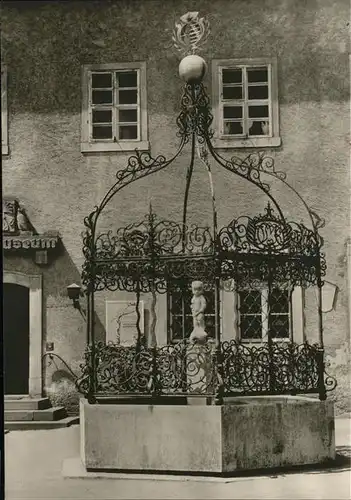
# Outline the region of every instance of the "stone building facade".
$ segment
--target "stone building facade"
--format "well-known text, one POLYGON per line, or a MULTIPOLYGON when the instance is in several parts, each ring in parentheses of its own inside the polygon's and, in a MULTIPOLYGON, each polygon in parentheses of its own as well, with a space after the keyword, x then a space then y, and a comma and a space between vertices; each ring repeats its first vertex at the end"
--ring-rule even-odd
MULTIPOLYGON (((27 309, 27 348, 24 352, 23 387, 9 390, 38 394, 43 391, 64 399, 73 386, 70 370, 77 372, 86 340, 84 312, 74 308, 67 295, 67 285, 79 282, 83 262, 82 243, 83 219, 102 198, 114 181, 116 172, 125 166, 135 147, 170 157, 176 150, 177 142, 175 121, 179 108, 182 83, 178 75, 179 54, 172 45, 173 24, 190 8, 185 1, 134 0, 105 2, 2 2, 2 171, 5 220, 18 225, 13 229, 4 226, 4 294, 14 319, 21 310, 27 309), (63 359, 50 364, 42 355, 52 350, 63 359), (16 284, 27 289, 29 297, 18 298, 16 284)), ((243 157, 256 151, 264 151, 273 158, 277 169, 285 172, 290 183, 326 223, 321 231, 328 266, 326 300, 331 305, 324 313, 324 338, 332 372, 339 378, 338 400, 341 410, 346 406, 350 332, 349 153, 349 120, 350 92, 348 2, 324 0, 308 2, 257 0, 197 0, 192 8, 208 18, 211 26, 210 39, 201 54, 209 64, 205 82, 213 103, 216 147, 224 154, 243 157), (258 103, 249 116, 250 91, 258 103), (231 111, 222 112, 226 99, 231 101, 231 111), (261 70, 255 84, 254 68, 261 70)), ((125 189, 113 202, 103 221, 104 228, 116 228, 140 219, 147 213, 151 201, 154 212, 163 217, 177 220, 181 212, 188 158, 184 154, 168 169, 125 189)), ((216 195, 219 202, 219 219, 224 222, 242 214, 255 214, 264 208, 264 198, 239 179, 235 181, 225 173, 214 169, 216 195)), ((201 168, 195 168, 190 204, 193 220, 206 222, 210 213, 208 186, 201 168)), ((301 299, 299 340, 316 341, 315 291, 311 290, 301 299)), ((304 220, 306 213, 296 198, 277 184, 274 193, 286 214, 297 220, 304 220)), ((101 337, 105 338, 106 300, 131 300, 124 294, 99 295, 97 303, 97 328, 101 337)), ((158 302, 158 343, 167 342, 167 305, 164 298, 158 302)), ((7 362, 15 366, 18 346, 15 341, 7 362)), ((149 298, 144 296, 144 320, 147 333, 149 298)), ((6 319, 5 331, 19 328, 17 323, 6 319)))

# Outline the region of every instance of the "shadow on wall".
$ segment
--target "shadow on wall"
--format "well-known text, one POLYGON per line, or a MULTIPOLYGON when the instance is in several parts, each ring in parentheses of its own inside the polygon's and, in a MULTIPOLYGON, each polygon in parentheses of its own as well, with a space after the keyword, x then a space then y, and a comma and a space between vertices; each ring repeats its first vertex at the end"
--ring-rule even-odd
POLYGON ((336 378, 337 384, 335 391, 328 393, 328 397, 334 401, 335 407, 335 412, 338 416, 351 411, 350 388, 350 371, 351 359, 350 344, 346 342, 332 354, 326 353, 326 370, 328 374, 336 378))
MULTIPOLYGON (((49 270, 48 281, 51 285, 46 296, 46 343, 53 342, 53 358, 44 355, 43 376, 45 391, 54 406, 65 406, 69 414, 77 414, 79 410, 79 394, 75 385, 75 380, 80 374, 80 365, 84 357, 87 336, 86 331, 86 302, 84 296, 79 299, 80 309, 75 308, 72 301, 67 296, 67 286, 73 283, 81 284, 81 275, 64 246, 61 255, 52 265, 49 270)), ((96 340, 105 340, 105 328, 96 312, 95 315, 95 322, 96 340)))
POLYGON ((151 317, 151 313, 148 309, 144 309, 144 324, 145 338, 146 336, 148 346, 155 346, 157 343, 156 335, 154 331, 153 333, 150 328, 151 317))

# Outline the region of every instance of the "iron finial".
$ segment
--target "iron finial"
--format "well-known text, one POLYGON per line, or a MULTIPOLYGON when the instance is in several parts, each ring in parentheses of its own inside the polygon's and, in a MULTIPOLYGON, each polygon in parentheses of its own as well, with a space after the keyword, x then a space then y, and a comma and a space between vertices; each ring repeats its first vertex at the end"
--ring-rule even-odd
POLYGON ((156 216, 153 211, 152 202, 150 199, 149 206, 149 212, 147 216, 148 222, 151 228, 153 226, 156 216))
POLYGON ((265 210, 268 217, 271 218, 273 215, 273 210, 269 201, 267 204, 267 206, 265 210))

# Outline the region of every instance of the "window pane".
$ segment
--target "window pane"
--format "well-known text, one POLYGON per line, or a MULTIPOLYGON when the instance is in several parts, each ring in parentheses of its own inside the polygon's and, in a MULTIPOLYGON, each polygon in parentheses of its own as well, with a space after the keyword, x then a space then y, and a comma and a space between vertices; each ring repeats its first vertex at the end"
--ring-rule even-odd
POLYGON ((260 68, 248 68, 247 71, 248 83, 254 82, 268 82, 268 68, 266 67, 262 67, 260 68))
POLYGON ((249 86, 248 89, 248 99, 252 100, 255 99, 268 99, 268 86, 249 86))
POLYGON ((222 72, 222 82, 225 83, 241 83, 242 81, 242 69, 237 68, 239 69, 223 69, 222 72))
POLYGON ((172 318, 171 329, 172 338, 175 339, 182 339, 183 337, 182 318, 173 316, 172 318))
POLYGON ((230 100, 238 99, 242 99, 242 87, 240 86, 236 87, 223 87, 223 99, 232 99, 230 100))
POLYGON ((271 291, 270 298, 270 309, 271 313, 285 313, 285 314, 289 313, 289 295, 290 295, 288 290, 283 290, 275 289, 271 291))
POLYGON ((119 91, 119 104, 133 104, 137 103, 137 90, 123 90, 119 91))
MULTIPOLYGON (((205 316, 208 315, 215 314, 215 295, 214 291, 205 291, 204 294, 206 301, 206 305, 205 316)), ((189 307, 191 303, 191 302, 189 302, 189 307)), ((190 300, 191 301, 191 297, 190 300)))
POLYGON ((224 106, 223 110, 224 118, 242 118, 242 107, 240 106, 224 106))
POLYGON ((93 123, 111 123, 112 121, 112 110, 93 110, 92 113, 92 119, 93 123))
POLYGON ((92 76, 92 87, 95 88, 111 88, 112 86, 112 74, 110 73, 93 73, 92 76))
POLYGON ((269 123, 268 121, 264 121, 258 120, 260 121, 250 121, 249 128, 249 134, 250 136, 263 135, 269 135, 269 123))
POLYGON ((128 72, 120 72, 116 73, 116 76, 118 80, 119 87, 137 87, 137 71, 132 71, 128 72))
POLYGON ((265 118, 269 116, 269 110, 268 106, 264 105, 262 106, 249 106, 249 111, 248 113, 250 118, 265 118))
POLYGON ((224 125, 224 134, 227 135, 236 135, 243 134, 243 129, 242 122, 225 122, 224 125))
POLYGON ((113 92, 108 90, 106 91, 93 90, 92 93, 92 103, 95 104, 112 104, 113 102, 113 92))
POLYGON ((135 109, 120 109, 119 112, 119 122, 137 122, 137 110, 135 109))
POLYGON ((172 314, 181 315, 182 313, 182 296, 180 292, 178 291, 173 290, 170 292, 171 304, 171 312, 172 314))
POLYGON ((205 315, 205 330, 209 337, 214 338, 215 336, 215 317, 213 316, 206 316, 206 312, 205 315))
POLYGON ((111 139, 112 137, 112 126, 93 126, 93 138, 96 139, 111 139))
POLYGON ((193 325, 192 316, 186 316, 185 319, 184 336, 184 338, 186 338, 190 337, 190 335, 193 329, 193 325))
POLYGON ((262 321, 260 315, 255 315, 253 316, 240 316, 240 333, 242 339, 262 339, 262 321))
POLYGON ((251 290, 253 291, 243 291, 239 292, 240 302, 240 314, 251 313, 249 314, 261 313, 261 291, 251 290))
POLYGON ((272 338, 288 338, 289 336, 289 316, 287 315, 271 315, 271 334, 272 338))
POLYGON ((124 140, 133 139, 137 139, 138 135, 138 131, 137 126, 120 126, 119 129, 119 139, 124 140))

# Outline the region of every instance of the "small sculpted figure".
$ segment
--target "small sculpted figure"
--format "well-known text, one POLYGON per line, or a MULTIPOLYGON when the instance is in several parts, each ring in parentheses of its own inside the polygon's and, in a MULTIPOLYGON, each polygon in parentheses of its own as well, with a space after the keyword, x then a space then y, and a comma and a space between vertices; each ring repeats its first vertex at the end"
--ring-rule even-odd
POLYGON ((24 208, 20 207, 18 209, 17 221, 18 229, 22 232, 33 232, 33 228, 34 229, 29 220, 24 208))
POLYGON ((194 343, 204 343, 207 338, 207 334, 205 331, 205 319, 204 312, 206 308, 206 301, 205 297, 203 293, 203 283, 200 281, 194 281, 192 284, 192 289, 193 295, 191 303, 191 307, 193 319, 193 330, 190 336, 190 341, 194 343))

